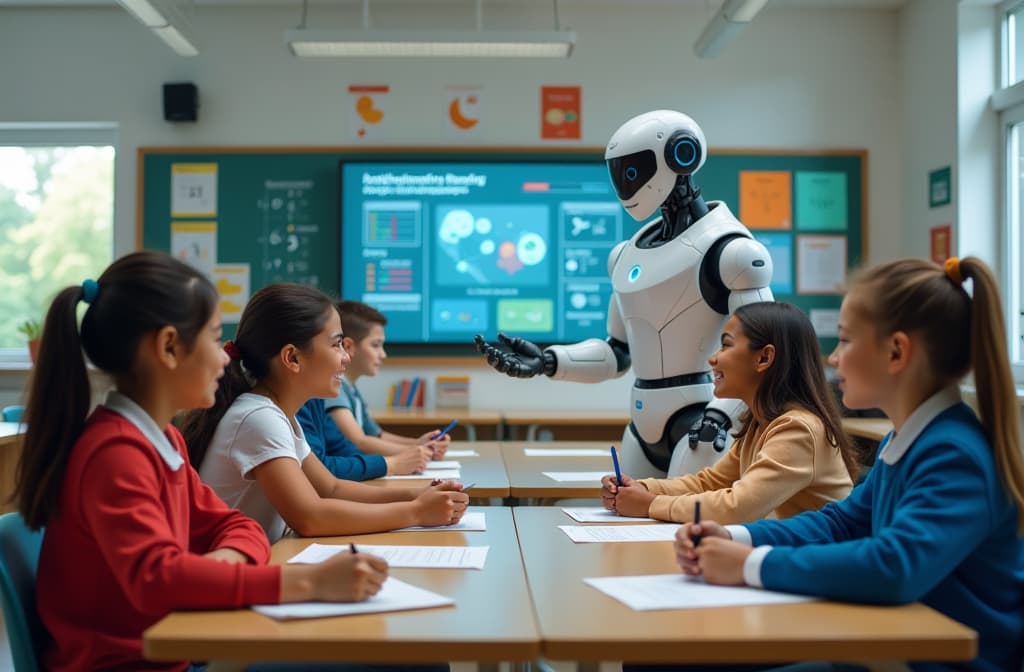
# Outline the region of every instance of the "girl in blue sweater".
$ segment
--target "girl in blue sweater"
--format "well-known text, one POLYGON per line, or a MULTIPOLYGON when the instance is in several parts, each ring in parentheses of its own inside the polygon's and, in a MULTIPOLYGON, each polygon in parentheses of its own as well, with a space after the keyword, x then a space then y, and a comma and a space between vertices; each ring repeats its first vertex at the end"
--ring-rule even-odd
POLYGON ((948 259, 944 268, 925 260, 903 259, 872 268, 854 278, 840 310, 839 343, 829 362, 836 367, 844 403, 851 408, 881 407, 895 427, 882 442, 873 470, 846 500, 785 520, 724 527, 711 521, 684 525, 677 536, 676 553, 682 571, 718 585, 749 585, 852 602, 896 604, 920 601, 979 632, 979 657, 965 664, 917 663, 910 666, 919 671, 973 670, 981 672, 1019 670, 1024 656, 1024 519, 1019 514, 1024 504, 1024 459, 1021 452, 1016 396, 1008 358, 1001 299, 992 273, 979 259, 948 259), (981 419, 960 399, 959 382, 973 369, 981 419), (962 285, 971 279, 971 295, 962 285), (703 538, 696 548, 692 538, 703 538))

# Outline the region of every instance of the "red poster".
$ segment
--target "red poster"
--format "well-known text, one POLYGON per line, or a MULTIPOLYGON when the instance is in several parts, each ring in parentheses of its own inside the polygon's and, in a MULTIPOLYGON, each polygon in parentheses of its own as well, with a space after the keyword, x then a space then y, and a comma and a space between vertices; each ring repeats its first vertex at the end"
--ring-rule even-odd
POLYGON ((939 264, 943 264, 952 254, 951 225, 948 224, 930 228, 930 256, 932 260, 939 264))
POLYGON ((581 86, 541 86, 541 139, 558 139, 577 140, 581 139, 581 86))

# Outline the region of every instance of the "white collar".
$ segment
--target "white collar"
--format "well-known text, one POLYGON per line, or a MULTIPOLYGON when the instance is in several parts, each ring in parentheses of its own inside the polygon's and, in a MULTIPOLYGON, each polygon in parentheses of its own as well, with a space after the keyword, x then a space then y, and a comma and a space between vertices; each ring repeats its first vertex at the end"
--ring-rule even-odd
POLYGON ((962 400, 958 384, 953 384, 942 389, 929 398, 913 411, 907 419, 899 432, 892 432, 890 439, 880 453, 879 458, 889 465, 897 463, 929 424, 939 415, 953 406, 960 404, 962 400))
POLYGON ((127 420, 132 423, 155 448, 160 456, 172 471, 176 471, 184 464, 184 460, 150 415, 135 402, 132 399, 112 389, 107 396, 104 407, 123 416, 127 420))

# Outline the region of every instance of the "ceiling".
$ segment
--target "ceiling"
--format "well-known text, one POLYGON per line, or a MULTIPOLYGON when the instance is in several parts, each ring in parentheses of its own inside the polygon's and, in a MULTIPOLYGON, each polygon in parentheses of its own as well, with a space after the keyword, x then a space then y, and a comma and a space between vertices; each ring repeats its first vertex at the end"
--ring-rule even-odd
MULTIPOLYGON (((905 5, 908 0, 770 0, 766 10, 773 7, 794 9, 836 9, 895 10, 905 5)), ((722 3, 718 0, 559 0, 559 5, 565 7, 588 5, 620 5, 626 3, 654 6, 691 6, 696 8, 717 7, 722 3)), ((41 8, 68 7, 109 6, 117 4, 115 0, 0 0, 0 7, 37 7, 41 8)), ((182 0, 186 4, 190 2, 200 6, 299 6, 302 0, 182 0)), ((484 8, 488 5, 537 4, 548 0, 483 0, 484 8)), ((309 0, 314 5, 362 4, 362 0, 309 0)), ((372 0, 370 5, 407 4, 410 0, 372 0)), ((437 4, 454 4, 471 5, 474 0, 431 0, 437 4)))

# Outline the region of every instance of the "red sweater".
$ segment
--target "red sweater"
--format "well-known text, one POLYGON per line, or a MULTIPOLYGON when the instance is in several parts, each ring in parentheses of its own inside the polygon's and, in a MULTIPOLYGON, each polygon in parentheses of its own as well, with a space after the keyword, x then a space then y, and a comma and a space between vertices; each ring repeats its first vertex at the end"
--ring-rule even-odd
POLYGON ((173 472, 133 423, 102 406, 93 413, 72 450, 62 484, 59 514, 51 518, 45 530, 37 577, 37 605, 42 622, 50 636, 41 660, 46 670, 184 670, 188 664, 146 662, 142 655, 142 632, 174 609, 226 609, 279 602, 280 566, 268 566, 269 545, 260 525, 227 506, 200 479, 188 462, 184 440, 177 430, 169 425, 165 433, 186 463, 173 472), (232 564, 200 557, 206 552, 225 547, 243 552, 254 564, 232 564))

